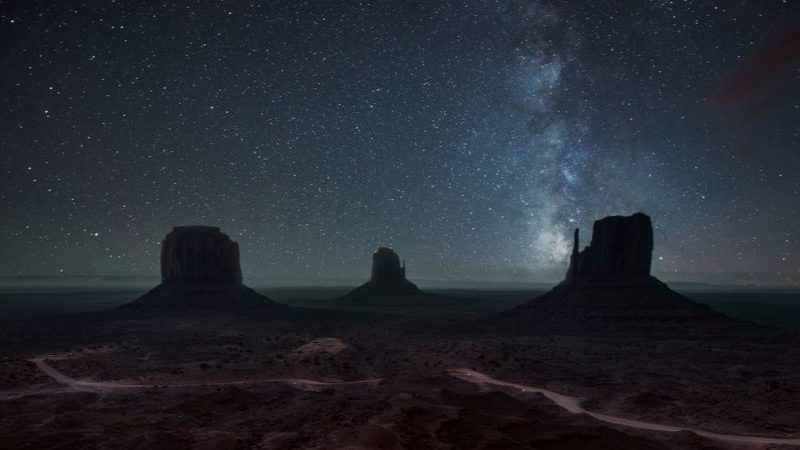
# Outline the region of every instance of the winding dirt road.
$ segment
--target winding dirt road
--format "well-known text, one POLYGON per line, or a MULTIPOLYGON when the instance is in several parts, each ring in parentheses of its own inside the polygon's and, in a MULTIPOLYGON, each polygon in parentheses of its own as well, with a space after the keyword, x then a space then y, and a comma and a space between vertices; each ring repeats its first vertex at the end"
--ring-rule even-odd
MULTIPOLYGON (((719 433, 689 427, 675 426, 643 421, 589 411, 582 407, 581 399, 541 388, 499 380, 480 372, 466 368, 450 369, 450 375, 481 387, 511 388, 524 393, 538 393, 570 413, 575 414, 585 414, 600 421, 629 428, 661 432, 690 432, 711 439, 737 444, 774 445, 800 446, 800 438, 784 438, 736 435, 719 433)), ((300 390, 317 391, 326 388, 359 385, 375 386, 381 382, 383 378, 336 382, 319 381, 300 378, 272 378, 168 384, 143 384, 115 381, 101 381, 79 380, 68 376, 48 364, 47 360, 70 358, 72 354, 38 356, 28 360, 35 365, 45 374, 58 383, 73 391, 103 392, 122 389, 144 389, 158 387, 206 387, 274 383, 283 383, 300 390)), ((50 389, 16 394, 5 399, 16 398, 26 395, 55 392, 50 389)))
POLYGON ((122 389, 142 389, 158 387, 207 387, 275 383, 284 383, 300 390, 315 391, 327 388, 357 385, 363 385, 374 386, 381 382, 383 378, 350 381, 328 382, 299 378, 272 378, 225 381, 214 381, 191 383, 159 384, 142 384, 113 381, 101 381, 79 380, 68 376, 48 364, 46 360, 64 358, 69 356, 39 356, 28 360, 34 364, 44 373, 55 381, 73 390, 101 392, 122 389))
POLYGON ((711 439, 738 444, 779 445, 800 446, 800 438, 781 438, 724 434, 688 427, 674 426, 636 420, 586 410, 581 405, 581 399, 565 395, 545 389, 498 380, 480 372, 464 368, 450 369, 449 374, 455 377, 482 387, 493 386, 504 388, 512 388, 523 392, 537 393, 542 395, 565 410, 573 414, 585 414, 603 422, 636 429, 664 432, 678 432, 687 431, 711 439))

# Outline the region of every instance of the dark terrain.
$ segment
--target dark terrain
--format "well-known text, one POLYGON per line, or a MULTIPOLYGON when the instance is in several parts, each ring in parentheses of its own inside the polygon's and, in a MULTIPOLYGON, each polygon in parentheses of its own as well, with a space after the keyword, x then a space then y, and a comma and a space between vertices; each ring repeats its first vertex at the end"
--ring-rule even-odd
MULTIPOLYGON (((765 328, 759 333, 710 340, 616 336, 538 334, 533 326, 528 333, 480 326, 487 318, 538 294, 524 291, 442 292, 467 299, 461 306, 374 307, 352 312, 333 301, 340 289, 307 288, 265 290, 273 300, 295 306, 315 306, 324 311, 299 309, 293 315, 276 318, 268 315, 215 318, 131 319, 91 313, 133 299, 142 292, 1 294, 3 324, 0 342, 3 358, 0 379, 3 392, 27 394, 0 403, 4 448, 93 448, 107 445, 122 448, 630 448, 727 448, 696 436, 626 430, 568 414, 539 397, 517 397, 513 392, 483 392, 448 375, 448 368, 470 367, 504 380, 520 382, 586 398, 586 408, 630 417, 738 434, 797 436, 800 431, 800 351, 800 333, 789 328, 765 328), (178 383, 276 377, 334 380, 384 379, 378 386, 357 386, 304 391, 282 383, 182 388, 68 392, 25 360, 34 356, 78 350, 78 356, 50 363, 73 378, 138 381, 160 386, 178 383), (346 347, 338 351, 299 349, 321 337, 338 338, 346 347)), ((717 293, 689 294, 723 312, 755 313, 762 323, 784 326, 800 324, 797 293, 717 293)))

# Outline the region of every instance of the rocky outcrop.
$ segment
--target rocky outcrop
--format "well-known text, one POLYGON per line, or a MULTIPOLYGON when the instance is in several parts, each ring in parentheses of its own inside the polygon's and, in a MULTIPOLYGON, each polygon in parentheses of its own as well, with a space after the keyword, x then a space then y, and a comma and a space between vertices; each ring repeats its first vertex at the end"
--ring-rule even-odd
POLYGON ((386 283, 393 284, 402 283, 406 278, 405 263, 401 263, 399 256, 392 249, 385 247, 380 247, 372 256, 372 261, 371 282, 378 283, 386 283))
POLYGON ((202 226, 180 226, 173 229, 162 242, 161 255, 161 284, 133 302, 121 307, 127 311, 146 311, 155 313, 167 311, 186 313, 196 312, 201 314, 208 311, 236 313, 240 312, 245 308, 274 306, 275 303, 242 284, 242 273, 240 263, 239 245, 216 227, 202 226))
POLYGON ((369 281, 345 295, 342 299, 351 300, 390 298, 405 298, 416 296, 421 293, 417 286, 406 278, 405 262, 401 263, 399 256, 391 248, 381 247, 372 255, 372 264, 371 277, 369 281))
POLYGON ((573 249, 566 277, 567 282, 590 282, 595 281, 612 282, 616 281, 625 282, 650 279, 651 262, 653 246, 653 227, 649 217, 641 212, 630 216, 610 216, 594 222, 591 244, 579 252, 579 230, 575 229, 573 249))
POLYGON ((505 315, 525 327, 533 325, 541 331, 576 332, 597 331, 603 333, 634 330, 638 333, 699 333, 712 334, 721 330, 729 331, 736 322, 713 311, 706 306, 694 302, 673 291, 666 285, 650 274, 653 245, 653 229, 650 218, 646 214, 638 213, 631 216, 611 216, 595 221, 590 245, 580 251, 579 230, 575 229, 573 250, 565 279, 550 291, 520 306, 514 311, 505 315))
POLYGON ((162 243, 161 256, 161 270, 162 282, 193 283, 199 282, 204 283, 238 285, 242 283, 239 250, 238 244, 232 240, 217 227, 201 226, 182 226, 173 228, 162 243))

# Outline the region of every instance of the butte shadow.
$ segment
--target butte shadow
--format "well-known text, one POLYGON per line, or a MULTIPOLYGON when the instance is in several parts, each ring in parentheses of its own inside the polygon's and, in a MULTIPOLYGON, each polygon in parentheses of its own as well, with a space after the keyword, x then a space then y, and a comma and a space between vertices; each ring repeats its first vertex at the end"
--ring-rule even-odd
POLYGON ((334 299, 335 303, 346 306, 380 307, 384 306, 405 307, 431 307, 452 306, 473 300, 437 294, 428 293, 420 289, 406 278, 406 265, 392 249, 385 247, 380 247, 372 256, 372 268, 370 280, 341 297, 334 299))
POLYGON ((738 329, 750 328, 748 324, 727 317, 689 299, 670 289, 667 285, 650 274, 653 243, 653 227, 649 217, 641 212, 628 216, 609 216, 594 222, 591 244, 579 251, 579 230, 575 229, 573 249, 565 279, 550 291, 502 315, 518 325, 549 333, 594 331, 604 333, 634 331, 647 334, 662 333, 695 336, 726 334, 738 329))
POLYGON ((240 262, 239 246, 217 227, 201 226, 180 226, 174 228, 161 243, 161 284, 132 302, 116 309, 121 312, 157 313, 163 312, 184 313, 221 313, 236 314, 248 311, 268 311, 288 308, 256 292, 243 284, 240 262))

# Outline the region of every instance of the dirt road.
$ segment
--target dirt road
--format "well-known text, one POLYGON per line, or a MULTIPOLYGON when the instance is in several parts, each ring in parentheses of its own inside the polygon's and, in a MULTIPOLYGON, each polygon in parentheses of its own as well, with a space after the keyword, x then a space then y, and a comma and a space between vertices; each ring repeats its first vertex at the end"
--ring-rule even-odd
POLYGON ((688 431, 707 438, 737 444, 776 445, 788 445, 800 447, 800 438, 783 438, 735 435, 718 433, 687 427, 668 425, 643 421, 588 411, 581 406, 581 399, 561 394, 546 389, 498 380, 480 372, 464 368, 449 370, 451 375, 462 380, 473 383, 485 388, 492 386, 503 388, 511 388, 522 392, 537 393, 542 395, 568 412, 575 414, 585 414, 603 422, 609 423, 626 427, 644 430, 664 432, 677 432, 688 431))
POLYGON ((187 383, 144 384, 115 381, 102 381, 80 380, 70 377, 46 363, 50 356, 39 356, 28 360, 38 367, 41 371, 60 384, 77 391, 107 391, 121 389, 143 389, 157 387, 206 387, 274 383, 283 383, 302 390, 315 391, 327 388, 360 385, 374 386, 381 382, 381 378, 351 381, 329 382, 298 378, 272 378, 223 381, 214 381, 187 383))
MULTIPOLYGON (((502 381, 472 369, 461 368, 448 371, 452 376, 485 388, 509 388, 526 393, 539 393, 560 407, 572 414, 585 414, 600 421, 629 428, 661 432, 691 432, 707 438, 737 444, 800 446, 800 438, 784 438, 736 435, 719 433, 688 427, 660 424, 589 411, 583 408, 581 399, 545 389, 516 383, 502 381)), ((274 383, 282 383, 301 390, 316 391, 328 388, 358 385, 377 386, 383 378, 335 382, 329 382, 298 378, 273 378, 165 384, 147 384, 117 381, 101 381, 79 380, 64 374, 47 363, 48 359, 66 358, 70 355, 45 355, 30 359, 42 372, 58 383, 63 385, 70 391, 83 391, 104 392, 123 389, 144 389, 158 387, 206 387, 274 383)), ((28 395, 40 393, 53 393, 51 389, 44 391, 31 391, 28 395)), ((26 393, 17 393, 7 398, 18 398, 26 393)))

